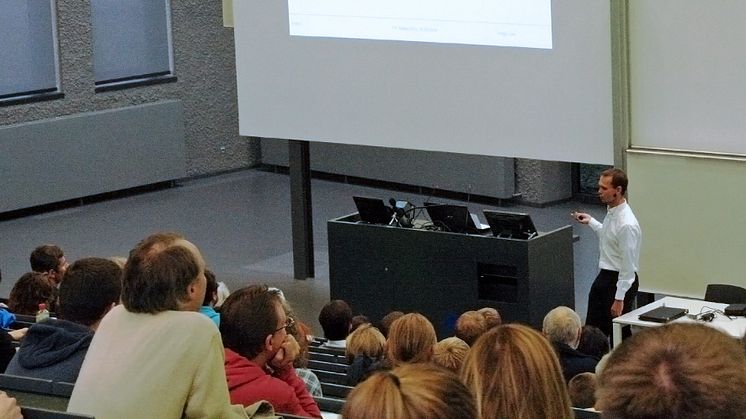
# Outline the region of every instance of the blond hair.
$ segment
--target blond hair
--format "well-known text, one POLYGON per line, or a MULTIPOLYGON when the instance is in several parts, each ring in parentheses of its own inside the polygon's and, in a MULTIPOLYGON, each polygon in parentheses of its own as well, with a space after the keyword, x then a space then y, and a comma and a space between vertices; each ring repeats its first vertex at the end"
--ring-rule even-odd
POLYGON ((380 371, 375 373, 352 390, 349 395, 341 413, 342 419, 472 419, 476 417, 476 408, 473 396, 452 372, 430 364, 408 365, 404 364, 389 371, 380 371))
POLYGON ((574 418, 559 362, 549 342, 541 334, 527 326, 515 324, 506 324, 492 329, 481 336, 471 348, 460 373, 461 379, 474 394, 481 418, 498 419, 502 418, 533 419, 538 418, 567 419, 574 418))
POLYGON ((408 363, 429 362, 432 356, 433 348, 437 341, 436 333, 432 324, 427 318, 418 313, 409 313, 394 321, 390 328, 387 343, 387 359, 391 366, 396 366, 402 363, 408 363))
POLYGON ((481 334, 488 330, 487 321, 485 317, 482 313, 475 311, 467 311, 461 314, 457 320, 455 328, 455 336, 461 339, 469 345, 472 345, 481 334))
POLYGON ((379 359, 384 355, 386 343, 386 340, 381 332, 377 328, 372 326, 369 322, 360 326, 351 333, 346 339, 346 357, 349 364, 357 355, 363 355, 372 359, 379 359))
POLYGON ((457 337, 449 337, 438 342, 434 347, 432 361, 435 364, 457 373, 460 369, 469 351, 469 345, 461 339, 457 337))

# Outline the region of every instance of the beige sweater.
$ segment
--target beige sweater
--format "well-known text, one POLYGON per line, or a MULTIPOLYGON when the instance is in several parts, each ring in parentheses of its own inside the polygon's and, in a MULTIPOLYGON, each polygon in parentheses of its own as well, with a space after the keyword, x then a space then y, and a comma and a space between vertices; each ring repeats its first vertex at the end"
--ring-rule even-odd
POLYGON ((93 415, 98 419, 141 418, 246 418, 247 414, 241 406, 231 406, 223 365, 224 353, 219 331, 207 317, 196 312, 167 311, 156 314, 131 313, 120 305, 111 310, 103 319, 94 337, 83 364, 68 406, 68 411, 93 415))

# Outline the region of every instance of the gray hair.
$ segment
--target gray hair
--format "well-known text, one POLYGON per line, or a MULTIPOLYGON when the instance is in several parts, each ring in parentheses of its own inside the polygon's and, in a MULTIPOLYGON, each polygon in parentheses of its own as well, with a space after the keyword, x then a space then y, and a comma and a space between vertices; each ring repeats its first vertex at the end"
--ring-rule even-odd
POLYGON ((564 343, 574 348, 577 348, 579 332, 581 328, 581 323, 580 318, 576 312, 568 307, 564 306, 559 306, 550 311, 544 318, 543 323, 543 332, 551 342, 555 342, 564 343))

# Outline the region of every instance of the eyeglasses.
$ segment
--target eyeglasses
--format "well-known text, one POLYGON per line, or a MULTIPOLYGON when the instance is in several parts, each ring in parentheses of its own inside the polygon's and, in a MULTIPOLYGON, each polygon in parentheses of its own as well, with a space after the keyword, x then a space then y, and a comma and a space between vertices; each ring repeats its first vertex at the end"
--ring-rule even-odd
POLYGON ((285 329, 289 334, 289 328, 290 328, 295 325, 295 322, 293 318, 292 317, 288 317, 286 321, 285 325, 275 330, 274 330, 273 334, 279 332, 279 331, 285 329))

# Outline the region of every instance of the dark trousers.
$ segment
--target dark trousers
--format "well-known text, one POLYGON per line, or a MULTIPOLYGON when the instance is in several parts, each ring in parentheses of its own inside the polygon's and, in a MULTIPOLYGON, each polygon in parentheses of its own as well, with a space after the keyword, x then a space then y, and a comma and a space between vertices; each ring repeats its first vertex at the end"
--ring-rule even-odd
MULTIPOLYGON (((586 324, 598 327, 609 337, 612 333, 612 324, 611 307, 615 299, 618 272, 607 270, 601 270, 592 285, 589 295, 587 316, 586 317, 586 324)), ((624 300, 623 314, 631 311, 638 290, 639 280, 635 273, 635 280, 631 287, 626 293, 624 300)))

